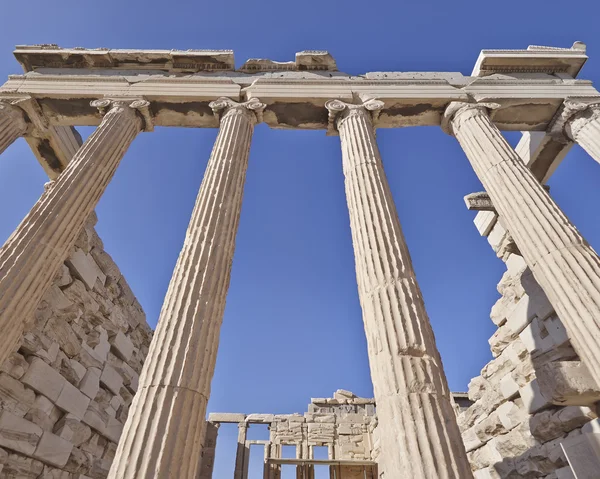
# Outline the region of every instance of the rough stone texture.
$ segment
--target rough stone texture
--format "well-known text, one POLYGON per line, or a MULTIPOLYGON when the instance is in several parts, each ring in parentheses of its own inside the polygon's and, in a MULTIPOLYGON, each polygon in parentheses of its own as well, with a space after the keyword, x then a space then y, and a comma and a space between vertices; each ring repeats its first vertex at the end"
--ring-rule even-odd
POLYGON ((413 478, 466 478, 471 476, 464 447, 461 441, 441 361, 391 194, 376 141, 371 112, 382 108, 383 102, 369 101, 356 106, 333 99, 326 104, 332 121, 340 134, 347 201, 349 209, 359 294, 367 339, 370 365, 379 419, 378 433, 381 441, 380 472, 391 478, 400 471, 413 478))
POLYGON ((18 138, 22 136, 26 132, 27 128, 23 112, 20 108, 13 106, 9 101, 0 101, 0 154, 14 142, 18 138))
POLYGON ((110 474, 110 478, 171 477, 196 477, 198 471, 201 454, 206 410, 216 358, 219 334, 229 282, 251 140, 257 114, 265 107, 255 99, 241 104, 225 98, 210 104, 216 112, 222 112, 220 129, 201 185, 183 246, 166 295, 156 332, 124 432, 110 474))
POLYGON ((72 249, 85 224, 115 172, 128 147, 142 127, 142 120, 137 115, 135 107, 146 105, 146 102, 112 102, 104 100, 98 106, 110 107, 101 124, 78 151, 60 177, 49 186, 15 231, 0 250, 0 343, 0 363, 4 362, 15 348, 22 336, 25 326, 33 317, 36 307, 42 299, 69 253, 79 254, 72 249))
POLYGON ((17 348, 2 365, 0 377, 0 478, 81 479, 87 477, 98 479, 106 477, 135 390, 134 386, 150 344, 152 332, 145 322, 144 313, 94 230, 95 215, 92 216, 77 239, 72 253, 58 270, 51 287, 43 297, 17 348), (82 253, 87 258, 88 266, 97 271, 94 283, 83 283, 78 266, 82 253), (100 381, 101 371, 111 370, 110 380, 100 381))
POLYGON ((560 405, 592 405, 600 400, 600 389, 591 376, 587 368, 579 361, 560 361, 546 364, 538 369, 536 373, 541 394, 548 398, 553 404, 560 405))
MULTIPOLYGON (((540 289, 528 267, 519 255, 511 254, 503 259, 507 268, 498 285, 500 298, 491 309, 490 317, 506 339, 501 343, 490 341, 496 357, 483 368, 480 375, 469 382, 469 397, 476 402, 458 415, 458 420, 475 478, 538 478, 554 479, 574 477, 561 448, 563 442, 580 436, 581 432, 600 432, 596 417, 597 388, 588 370, 578 359, 569 342, 560 319, 553 310, 549 310, 546 301, 531 299, 528 295, 536 295, 540 298, 540 289), (515 315, 519 304, 528 304, 527 308, 519 321, 508 322, 508 318, 515 315), (517 335, 510 327, 522 331, 517 335)), ((486 232, 491 235, 496 228, 500 228, 503 235, 508 231, 497 222, 486 232)))

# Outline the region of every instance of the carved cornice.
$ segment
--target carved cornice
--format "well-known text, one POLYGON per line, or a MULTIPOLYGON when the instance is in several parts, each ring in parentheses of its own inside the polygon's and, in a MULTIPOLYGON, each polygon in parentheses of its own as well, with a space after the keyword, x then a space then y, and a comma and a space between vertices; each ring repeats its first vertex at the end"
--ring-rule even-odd
POLYGON ((216 117, 221 121, 227 114, 242 114, 247 115, 254 124, 261 123, 263 120, 263 112, 266 107, 266 104, 260 102, 260 100, 256 98, 251 98, 245 102, 237 102, 227 97, 221 97, 216 100, 209 103, 209 105, 216 117))
POLYGON ((385 105, 384 102, 376 99, 369 99, 360 104, 353 104, 347 103, 338 99, 331 99, 324 104, 328 111, 328 126, 327 135, 337 135, 339 127, 347 118, 354 115, 367 114, 370 116, 374 126, 376 121, 385 105))
POLYGON ((441 125, 442 130, 449 135, 454 136, 454 130, 457 126, 455 120, 460 113, 469 112, 473 115, 480 114, 489 115, 489 111, 500 107, 500 105, 496 103, 478 103, 456 102, 451 102, 443 114, 441 125))
POLYGON ((143 122, 143 126, 142 130, 149 132, 154 130, 154 123, 149 108, 150 102, 144 99, 136 98, 114 98, 112 99, 107 98, 90 101, 91 107, 97 108, 102 116, 109 112, 111 109, 120 107, 130 109, 139 115, 143 122))
POLYGON ((588 121, 592 121, 600 117, 600 97, 579 97, 577 98, 570 98, 566 99, 552 121, 547 131, 550 136, 555 140, 566 144, 576 140, 578 134, 581 129, 588 121))

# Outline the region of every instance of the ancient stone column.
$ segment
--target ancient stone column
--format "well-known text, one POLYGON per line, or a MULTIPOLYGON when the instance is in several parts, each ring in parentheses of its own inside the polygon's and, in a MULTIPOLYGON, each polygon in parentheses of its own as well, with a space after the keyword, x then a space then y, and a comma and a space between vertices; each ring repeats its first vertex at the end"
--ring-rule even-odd
POLYGON ((9 102, 0 100, 0 154, 5 150, 18 138, 25 134, 27 127, 23 111, 9 102))
POLYGON ((542 288, 566 328, 573 346, 596 380, 600 385, 600 259, 507 142, 489 117, 488 109, 495 108, 495 104, 473 104, 456 102, 451 104, 446 111, 443 128, 457 138, 478 177, 489 195, 495 208, 537 281, 542 288))
POLYGON ((246 451, 246 442, 248 425, 244 422, 238 423, 238 434, 236 456, 235 466, 234 473, 234 479, 245 479, 247 475, 248 463, 246 451))
POLYGON ((161 478, 192 479, 197 476, 198 458, 201 453, 203 427, 214 369, 239 220, 246 172, 253 129, 264 107, 256 98, 244 103, 236 103, 226 97, 209 104, 215 112, 220 114, 220 129, 200 188, 181 252, 172 276, 152 343, 140 378, 138 391, 135 397, 109 474, 109 478, 161 478))
POLYGON ((218 430, 221 424, 207 421, 205 430, 203 448, 200 463, 199 479, 213 479, 213 472, 215 457, 215 453, 217 442, 218 430))
POLYGON ((17 346, 25 325, 31 318, 41 299, 67 255, 71 250, 84 224, 95 208, 130 144, 142 128, 143 122, 137 111, 147 107, 147 102, 142 100, 125 102, 121 101, 100 100, 91 103, 107 112, 100 125, 77 152, 63 173, 45 191, 29 213, 0 250, 0 346, 0 363, 4 362, 17 346))
POLYGON ((345 185, 355 257, 357 279, 379 422, 378 428, 382 450, 378 468, 389 479, 400 477, 419 479, 466 479, 472 475, 451 403, 447 383, 433 334, 389 187, 376 141, 372 115, 384 106, 380 101, 370 100, 360 105, 353 105, 333 99, 325 104, 330 113, 330 123, 338 129, 341 140, 345 185))
POLYGON ((563 121, 558 123, 564 125, 564 133, 567 138, 578 143, 593 158, 600 163, 600 99, 596 98, 595 100, 586 101, 582 100, 565 100, 561 115, 563 121))

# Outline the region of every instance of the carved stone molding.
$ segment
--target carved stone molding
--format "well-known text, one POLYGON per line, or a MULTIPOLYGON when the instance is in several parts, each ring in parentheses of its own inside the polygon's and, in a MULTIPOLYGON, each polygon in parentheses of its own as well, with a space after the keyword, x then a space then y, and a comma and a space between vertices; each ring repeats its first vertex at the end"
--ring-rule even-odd
POLYGON ((266 105, 256 98, 251 98, 244 102, 237 102, 227 97, 221 97, 216 100, 209 103, 210 108, 212 109, 215 116, 221 121, 227 114, 243 114, 248 116, 255 125, 263 121, 263 113, 266 105))
POLYGON ((120 107, 127 107, 138 112, 143 121, 143 131, 150 132, 154 130, 154 124, 152 116, 150 112, 150 102, 142 98, 105 98, 91 101, 90 104, 92 107, 97 108, 101 115, 103 116, 113 108, 120 107))
POLYGON ((358 115, 362 110, 370 113, 371 119, 374 126, 376 121, 385 105, 383 101, 375 99, 369 99, 364 101, 360 104, 351 104, 338 99, 331 99, 324 104, 328 111, 328 124, 327 135, 332 136, 337 136, 339 127, 348 117, 358 115))
MULTIPOLYGON (((468 210, 481 211, 489 211, 496 212, 496 208, 494 206, 488 193, 484 191, 480 192, 475 192, 464 196, 464 200, 468 210)), ((549 185, 542 185, 545 191, 547 192, 551 191, 549 185)))

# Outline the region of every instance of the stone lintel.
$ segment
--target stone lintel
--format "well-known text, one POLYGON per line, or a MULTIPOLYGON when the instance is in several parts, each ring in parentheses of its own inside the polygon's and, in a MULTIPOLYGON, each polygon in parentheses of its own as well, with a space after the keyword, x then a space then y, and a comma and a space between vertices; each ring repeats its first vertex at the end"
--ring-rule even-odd
POLYGON ((245 422, 246 415, 241 413, 210 413, 208 417, 208 422, 219 423, 240 423, 245 422))
POLYGON ((246 422, 249 424, 270 424, 274 419, 274 415, 272 414, 250 414, 246 416, 246 422))
POLYGON ((557 78, 534 80, 479 78, 460 89, 443 79, 425 73, 410 79, 393 79, 365 80, 357 77, 307 78, 272 78, 260 77, 242 89, 243 84, 234 81, 235 77, 209 77, 199 74, 183 77, 156 75, 145 76, 140 80, 135 74, 124 76, 115 75, 59 74, 53 73, 13 75, 0 90, 1 95, 20 94, 35 98, 49 123, 55 125, 98 125, 102 118, 88 104, 93 99, 124 97, 144 98, 151 103, 150 108, 155 126, 214 127, 219 126, 207 104, 220 97, 228 97, 236 101, 246 98, 259 98, 267 105, 263 120, 273 128, 314 129, 327 129, 328 115, 324 107, 326 100, 337 99, 351 103, 357 98, 376 98, 385 104, 378 118, 377 128, 390 128, 410 126, 439 126, 443 111, 451 101, 468 101, 470 97, 485 98, 501 105, 492 112, 492 119, 501 130, 545 131, 566 98, 599 95, 590 82, 581 80, 564 81, 557 78))
MULTIPOLYGON (((240 86, 227 79, 208 81, 204 79, 174 81, 160 77, 140 82, 131 83, 124 77, 115 76, 108 81, 97 80, 97 85, 90 85, 90 79, 83 76, 37 75, 33 78, 28 78, 25 82, 29 86, 20 91, 30 90, 34 95, 23 93, 19 95, 32 97, 39 107, 40 113, 49 125, 64 126, 98 126, 103 118, 98 110, 90 105, 90 101, 102 99, 144 98, 151 102, 145 123, 157 126, 193 127, 217 128, 219 123, 208 103, 220 97, 228 97, 235 101, 240 101, 240 86)), ((0 88, 0 98, 11 98, 16 85, 22 83, 9 80, 5 87, 0 88)))
POLYGON ((524 50, 482 50, 473 69, 472 76, 486 76, 494 74, 519 73, 543 73, 552 74, 563 73, 575 78, 588 58, 586 54, 586 45, 581 42, 575 42, 571 48, 561 48, 542 46, 530 46, 524 50))
POLYGON ((14 54, 26 73, 40 69, 75 69, 79 68, 96 69, 157 70, 172 73, 194 72, 207 71, 233 71, 235 68, 233 50, 149 50, 109 49, 63 48, 53 44, 44 45, 17 45, 14 54))

